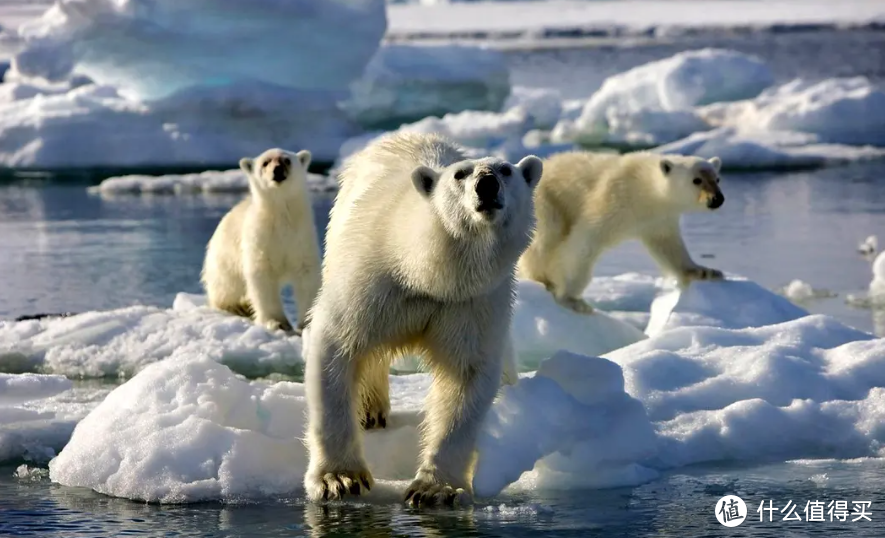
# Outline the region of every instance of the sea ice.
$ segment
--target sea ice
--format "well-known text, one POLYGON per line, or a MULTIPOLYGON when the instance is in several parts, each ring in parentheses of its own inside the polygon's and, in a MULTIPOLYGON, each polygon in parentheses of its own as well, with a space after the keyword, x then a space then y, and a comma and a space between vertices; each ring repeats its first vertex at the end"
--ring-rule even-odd
POLYGON ((770 132, 799 132, 813 135, 818 143, 885 146, 885 93, 865 77, 835 78, 815 82, 797 79, 780 86, 768 89, 753 99, 727 103, 721 102, 700 108, 697 112, 711 125, 737 127, 744 130, 770 132))
POLYGON ((706 128, 705 122, 693 114, 692 109, 700 105, 753 98, 773 83, 774 78, 767 65, 759 58, 734 51, 717 49, 703 49, 683 52, 665 59, 645 64, 608 78, 586 103, 579 117, 574 121, 572 133, 580 142, 594 144, 605 142, 612 136, 619 142, 637 141, 652 145, 669 142, 706 128))
POLYGON ((18 75, 60 81, 73 73, 84 74, 99 84, 113 86, 125 97, 140 101, 160 99, 189 88, 222 86, 246 81, 302 91, 346 92, 350 83, 362 74, 386 30, 386 12, 383 0, 227 0, 220 3, 214 0, 129 0, 125 2, 109 2, 105 0, 71 0, 56 2, 41 18, 28 22, 18 30, 25 46, 13 59, 13 69, 18 75))
POLYGON ((50 397, 69 389, 72 385, 71 381, 63 376, 57 375, 23 374, 12 374, 0 373, 0 406, 7 406, 50 397))
POLYGON ((708 131, 695 133, 683 139, 654 148, 654 152, 670 154, 693 155, 707 159, 717 155, 722 161, 723 170, 769 170, 814 168, 866 160, 885 158, 885 148, 819 143, 813 135, 795 132, 775 131, 748 131, 732 127, 721 127, 708 131))
MULTIPOLYGON (((247 176, 239 169, 220 171, 208 171, 183 175, 171 174, 159 176, 133 175, 118 176, 105 179, 98 185, 89 188, 89 192, 109 196, 124 194, 177 194, 220 193, 244 193, 250 191, 247 176)), ((308 173, 307 178, 307 185, 310 190, 316 192, 326 192, 337 188, 334 179, 322 175, 308 173)))
POLYGON ((391 45, 380 47, 368 65, 364 74, 351 85, 351 96, 342 106, 365 128, 396 128, 405 123, 414 122, 429 116, 440 116, 465 110, 498 111, 510 92, 509 70, 502 52, 487 48, 455 45, 437 46, 391 45))

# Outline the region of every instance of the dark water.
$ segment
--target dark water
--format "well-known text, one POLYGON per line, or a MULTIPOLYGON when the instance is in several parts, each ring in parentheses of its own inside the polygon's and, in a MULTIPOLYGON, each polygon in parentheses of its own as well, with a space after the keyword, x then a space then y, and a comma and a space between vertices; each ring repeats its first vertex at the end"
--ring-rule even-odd
MULTIPOLYGON (((307 505, 299 498, 173 506, 157 506, 106 497, 91 491, 13 477, 14 467, 0 467, 0 536, 491 536, 514 537, 543 536, 769 536, 883 536, 885 463, 879 459, 855 462, 781 463, 761 466, 727 465, 681 469, 639 487, 602 490, 511 494, 472 509, 416 512, 397 505, 307 505), (782 522, 758 522, 757 506, 767 499, 779 508, 792 501, 801 513, 806 501, 871 501, 872 522, 782 522), (714 516, 714 503, 725 494, 739 494, 749 505, 750 518, 735 530, 720 526, 714 516)), ((102 198, 85 193, 84 182, 97 182, 101 177, 79 173, 0 185, 0 320, 25 314, 117 308, 138 303, 169 307, 178 291, 199 293, 198 277, 206 243, 221 216, 236 202, 237 197, 214 196, 102 198)), ((807 305, 813 311, 830 314, 855 327, 885 334, 885 326, 877 327, 871 312, 845 306, 845 294, 864 290, 871 278, 869 262, 854 254, 857 242, 872 233, 885 240, 885 163, 875 162, 815 171, 729 175, 723 181, 727 204, 718 212, 687 217, 683 225, 691 253, 703 263, 751 278, 772 289, 797 278, 839 295, 807 305)), ((690 48, 717 46, 758 54, 768 61, 779 79, 865 75, 881 84, 885 78, 885 33, 867 31, 715 36, 644 45, 508 53, 516 85, 560 87, 566 97, 586 97, 610 74, 690 48)), ((609 275, 632 271, 655 274, 656 268, 639 246, 632 243, 603 257, 596 274, 609 275)), ((323 230, 330 199, 317 198, 317 228, 323 230)))
POLYGON ((636 487, 600 490, 501 495, 495 502, 457 510, 412 510, 400 505, 342 503, 326 506, 307 504, 300 498, 273 499, 227 504, 211 503, 159 506, 106 497, 85 489, 63 487, 44 479, 36 481, 14 479, 12 467, 0 467, 0 536, 238 536, 306 536, 515 537, 621 537, 751 536, 766 537, 801 536, 882 537, 885 463, 878 461, 856 462, 820 462, 812 465, 792 464, 747 467, 743 466, 697 467, 666 475, 655 482, 636 487), (718 524, 713 511, 717 501, 726 494, 737 494, 746 504, 748 515, 739 527, 729 529, 718 524), (824 521, 806 521, 806 502, 848 501, 849 516, 845 522, 831 521, 824 511, 824 521), (858 517, 853 501, 870 502, 870 520, 850 521, 858 517), (769 502, 777 509, 771 522, 770 512, 763 512, 764 522, 759 521, 758 507, 769 502), (802 521, 782 521, 792 510, 779 511, 791 502, 802 521))

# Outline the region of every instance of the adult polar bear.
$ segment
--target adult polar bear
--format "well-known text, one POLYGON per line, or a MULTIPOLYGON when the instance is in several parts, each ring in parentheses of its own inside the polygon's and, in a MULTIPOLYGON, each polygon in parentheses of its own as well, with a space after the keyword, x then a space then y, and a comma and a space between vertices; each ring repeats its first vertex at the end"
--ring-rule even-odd
POLYGON ((305 376, 309 411, 308 436, 309 464, 304 483, 309 499, 335 499, 369 490, 374 481, 363 457, 359 417, 386 407, 389 362, 404 352, 421 352, 433 376, 423 428, 423 451, 419 469, 404 499, 413 506, 452 502, 471 497, 476 435, 498 389, 502 374, 502 357, 507 351, 515 288, 515 264, 530 240, 534 219, 532 192, 542 175, 542 162, 530 155, 515 165, 491 158, 468 161, 460 149, 437 135, 398 133, 380 138, 346 161, 339 178, 340 189, 329 219, 321 289, 312 312, 305 376))
POLYGON ((718 156, 708 160, 693 156, 665 155, 642 152, 621 155, 575 151, 556 154, 544 162, 544 179, 534 194, 537 218, 537 227, 531 244, 518 263, 518 276, 543 283, 560 304, 579 313, 593 313, 593 308, 581 296, 591 280, 594 263, 603 252, 628 239, 640 238, 664 272, 673 275, 683 286, 692 280, 719 279, 723 276, 720 271, 698 265, 690 257, 681 234, 679 220, 682 213, 705 210, 715 210, 723 204, 724 198, 718 186, 721 162, 718 156))

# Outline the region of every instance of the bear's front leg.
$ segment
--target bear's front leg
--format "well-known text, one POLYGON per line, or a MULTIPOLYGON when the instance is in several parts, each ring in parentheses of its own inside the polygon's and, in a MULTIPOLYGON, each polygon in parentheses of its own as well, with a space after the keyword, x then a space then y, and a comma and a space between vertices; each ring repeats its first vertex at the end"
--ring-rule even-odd
POLYGON ((682 238, 678 220, 666 223, 656 228, 654 232, 642 237, 643 242, 653 257, 664 272, 675 276, 680 286, 684 287, 694 280, 717 280, 725 277, 721 271, 701 266, 693 261, 682 238))
POLYGON ((466 360, 450 353, 432 352, 430 357, 434 380, 427 401, 426 415, 423 426, 424 434, 422 460, 415 478, 406 491, 405 502, 412 506, 451 505, 469 503, 472 499, 472 476, 476 458, 476 440, 480 426, 497 393, 502 377, 502 353, 506 344, 502 338, 495 353, 471 355, 466 360))
POLYGON ((279 280, 273 276, 272 272, 258 261, 251 261, 244 264, 247 296, 253 310, 255 322, 271 331, 279 329, 291 333, 293 329, 285 314, 281 294, 281 288, 279 280))
POLYGON ((310 344, 307 349, 305 379, 309 416, 307 437, 309 464, 304 479, 304 485, 307 496, 311 501, 340 499, 347 494, 360 495, 370 490, 375 482, 363 458, 360 427, 357 417, 357 405, 359 393, 355 355, 344 351, 328 333, 324 318, 320 316, 318 323, 311 323, 310 344))

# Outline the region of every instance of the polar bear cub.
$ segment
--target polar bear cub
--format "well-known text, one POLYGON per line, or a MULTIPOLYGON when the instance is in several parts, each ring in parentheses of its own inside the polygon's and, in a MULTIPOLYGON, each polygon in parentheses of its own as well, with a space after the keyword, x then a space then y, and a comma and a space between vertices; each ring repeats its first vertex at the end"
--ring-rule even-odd
POLYGON ((256 158, 242 158, 239 164, 248 177, 250 194, 223 217, 208 244, 201 278, 211 307, 248 317, 269 330, 281 329, 288 332, 293 330, 284 312, 281 291, 286 284, 292 285, 298 309, 297 329, 293 332, 299 334, 307 322, 307 314, 320 287, 321 267, 320 254, 311 200, 306 183, 307 168, 311 160, 311 152, 304 150, 294 153, 280 149, 269 149, 256 158))
POLYGON ((531 245, 519 260, 518 276, 543 283, 560 304, 580 313, 591 313, 594 309, 581 296, 591 280, 593 266, 603 252, 628 239, 640 239, 664 272, 675 276, 683 287, 693 279, 719 279, 724 275, 719 271, 698 265, 690 257, 681 234, 679 220, 682 213, 718 209, 725 201, 719 186, 721 161, 717 156, 708 160, 691 156, 665 155, 642 152, 620 155, 576 151, 554 155, 544 162, 544 179, 535 193, 537 226, 531 245))
POLYGON ((433 376, 422 432, 422 454, 417 473, 404 498, 411 505, 450 503, 471 498, 477 431, 499 388, 505 355, 513 353, 509 335, 515 292, 515 264, 530 241, 534 218, 532 193, 542 174, 542 161, 531 155, 514 164, 493 158, 468 160, 459 148, 437 135, 397 133, 379 138, 345 162, 339 177, 340 189, 331 212, 327 233, 322 286, 312 312, 305 378, 309 415, 308 433, 309 465, 303 482, 309 499, 338 499, 349 493, 358 495, 370 489, 374 481, 363 457, 360 418, 383 417, 388 407, 388 370, 391 360, 411 351, 421 355, 433 376))

